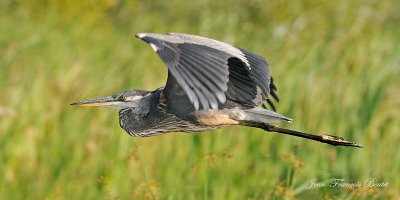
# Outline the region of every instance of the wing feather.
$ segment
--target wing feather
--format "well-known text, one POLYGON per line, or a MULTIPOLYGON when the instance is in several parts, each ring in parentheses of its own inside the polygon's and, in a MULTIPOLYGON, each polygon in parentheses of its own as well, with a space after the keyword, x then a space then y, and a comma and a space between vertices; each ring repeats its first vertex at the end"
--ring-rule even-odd
MULTIPOLYGON (((167 99, 177 98, 182 95, 181 89, 185 93, 188 99, 195 109, 217 109, 219 104, 225 104, 226 98, 251 106, 258 106, 262 105, 270 93, 275 100, 279 101, 276 91, 276 87, 271 78, 269 70, 269 65, 265 59, 260 56, 242 49, 236 48, 228 44, 215 40, 202 37, 179 33, 161 34, 146 33, 136 35, 140 38, 150 44, 155 51, 166 64, 169 70, 168 79, 165 90, 167 94, 167 99), (174 85, 177 82, 179 86, 174 85)), ((182 102, 174 103, 174 101, 169 101, 176 107, 182 106, 182 102)), ((269 98, 267 103, 272 104, 271 107, 275 108, 269 98)))

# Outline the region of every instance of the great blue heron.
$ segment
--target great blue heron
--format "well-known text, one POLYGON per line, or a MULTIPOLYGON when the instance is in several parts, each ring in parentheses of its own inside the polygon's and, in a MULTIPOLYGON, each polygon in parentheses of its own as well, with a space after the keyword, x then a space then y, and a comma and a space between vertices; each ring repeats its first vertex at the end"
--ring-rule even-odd
POLYGON ((260 56, 240 48, 236 48, 229 44, 208 38, 193 35, 178 33, 163 34, 149 33, 140 33, 135 36, 150 44, 152 48, 166 64, 168 68, 168 77, 166 85, 153 91, 139 90, 129 90, 110 96, 72 103, 71 105, 86 106, 101 106, 121 109, 119 113, 120 126, 130 135, 144 137, 171 132, 196 132, 210 130, 233 125, 251 126, 271 132, 277 132, 306 138, 333 145, 362 147, 355 143, 346 141, 340 137, 326 134, 320 135, 309 134, 281 128, 271 125, 278 122, 290 122, 291 119, 265 108, 266 101, 275 112, 275 108, 268 95, 278 101, 277 90, 270 73, 269 65, 265 59, 260 56))

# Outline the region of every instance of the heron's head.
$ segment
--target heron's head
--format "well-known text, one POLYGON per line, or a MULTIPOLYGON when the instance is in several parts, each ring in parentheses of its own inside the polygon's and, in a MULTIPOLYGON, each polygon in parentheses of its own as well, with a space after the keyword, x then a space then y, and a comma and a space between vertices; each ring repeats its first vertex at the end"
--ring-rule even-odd
POLYGON ((133 107, 139 107, 143 104, 145 104, 146 103, 142 100, 147 99, 147 98, 151 93, 150 91, 142 90, 127 90, 129 91, 120 92, 120 93, 109 96, 103 97, 87 100, 76 102, 69 105, 80 106, 97 106, 113 108, 117 108, 121 109, 133 107))

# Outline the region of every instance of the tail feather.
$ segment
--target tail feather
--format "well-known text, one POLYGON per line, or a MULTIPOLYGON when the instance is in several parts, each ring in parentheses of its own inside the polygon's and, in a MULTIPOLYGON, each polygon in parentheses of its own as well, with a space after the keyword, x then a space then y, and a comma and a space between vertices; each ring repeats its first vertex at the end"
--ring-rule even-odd
POLYGON ((266 109, 258 108, 253 108, 251 109, 245 110, 245 115, 244 120, 248 121, 259 122, 270 124, 278 123, 281 122, 285 121, 288 122, 292 122, 292 119, 289 118, 277 113, 266 109))

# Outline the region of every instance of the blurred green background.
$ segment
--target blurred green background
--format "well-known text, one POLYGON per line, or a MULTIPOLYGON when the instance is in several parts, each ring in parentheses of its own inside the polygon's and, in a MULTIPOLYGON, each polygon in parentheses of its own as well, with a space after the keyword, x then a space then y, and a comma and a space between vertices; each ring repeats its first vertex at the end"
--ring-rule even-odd
POLYGON ((400 155, 398 145, 400 141, 400 1, 381 0, 295 1, 286 0, 226 1, 199 0, 194 2, 182 0, 160 1, 87 0, 75 1, 54 1, 40 0, 24 1, 0 0, 0 199, 266 199, 389 199, 400 198, 400 155), (258 53, 269 60, 281 100, 277 108, 279 112, 294 119, 294 124, 280 124, 293 129, 318 133, 328 132, 364 144, 364 149, 335 147, 307 140, 244 127, 232 127, 210 132, 193 134, 173 133, 151 138, 131 138, 118 126, 118 110, 94 108, 79 108, 68 106, 74 101, 113 94, 123 90, 138 88, 153 90, 163 85, 166 79, 166 67, 147 44, 132 37, 137 32, 183 32, 214 38, 258 53), (333 187, 309 188, 311 181, 326 182, 333 178, 342 178, 346 182, 362 182, 368 178, 376 178, 378 182, 389 182, 389 187, 333 187))

